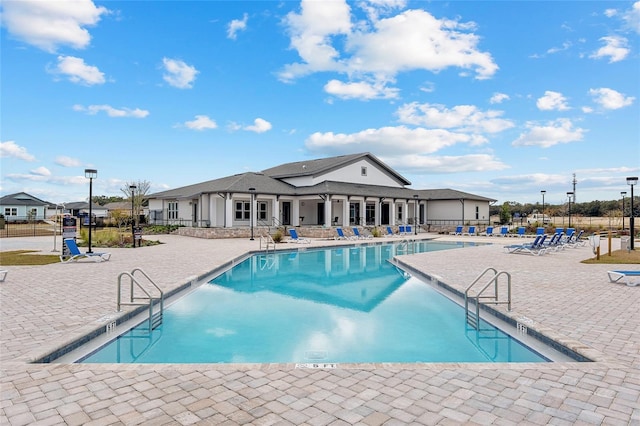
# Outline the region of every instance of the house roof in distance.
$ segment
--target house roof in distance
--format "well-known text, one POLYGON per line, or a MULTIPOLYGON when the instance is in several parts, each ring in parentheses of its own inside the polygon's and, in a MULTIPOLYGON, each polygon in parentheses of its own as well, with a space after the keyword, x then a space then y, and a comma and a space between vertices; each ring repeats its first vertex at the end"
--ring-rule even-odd
POLYGON ((9 194, 4 196, 0 198, 0 205, 17 205, 24 206, 47 205, 51 204, 38 198, 24 192, 18 192, 20 193, 9 194))

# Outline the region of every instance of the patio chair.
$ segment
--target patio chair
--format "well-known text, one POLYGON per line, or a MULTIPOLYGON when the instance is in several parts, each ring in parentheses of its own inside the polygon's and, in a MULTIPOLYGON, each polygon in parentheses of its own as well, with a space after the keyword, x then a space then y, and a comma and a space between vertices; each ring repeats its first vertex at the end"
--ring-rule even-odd
POLYGON ((519 227, 517 231, 516 237, 522 238, 526 237, 526 227, 519 227))
POLYGON ((607 271, 610 282, 614 283, 623 282, 628 286, 633 287, 640 285, 640 270, 614 270, 612 271, 607 271), (637 278, 637 280, 632 280, 632 278, 637 278))
POLYGON ((582 239, 583 233, 584 235, 584 230, 580 230, 577 234, 574 233, 572 237, 564 244, 567 246, 573 248, 586 245, 587 244, 587 240, 582 239))
POLYGON ((543 227, 538 227, 536 231, 536 235, 544 235, 545 233, 545 228, 543 227))
POLYGON ((391 227, 392 226, 387 226, 386 229, 387 233, 383 236, 388 237, 395 237, 397 234, 394 233, 391 227))
POLYGON ((469 226, 467 231, 462 233, 462 235, 467 235, 472 236, 476 234, 476 227, 474 226, 469 226))
POLYGON ((450 232, 451 235, 462 235, 463 227, 464 226, 457 226, 455 231, 454 232, 450 232))
POLYGON ((336 239, 339 240, 348 240, 353 239, 353 237, 347 236, 344 234, 344 230, 341 228, 336 228, 337 235, 336 239))
POLYGON ((6 270, 0 270, 0 282, 4 282, 8 273, 8 271, 6 270))
POLYGON ((370 235, 364 235, 360 234, 359 230, 357 227, 353 227, 353 233, 355 238, 358 239, 363 239, 372 238, 372 236, 370 235))
POLYGON ((405 228, 405 235, 411 235, 413 233, 412 230, 412 226, 410 225, 406 225, 405 228))
POLYGON ((298 243, 307 243, 307 244, 311 242, 310 240, 305 238, 299 237, 296 230, 292 228, 288 230, 291 238, 291 241, 298 243))
POLYGON ((494 235, 493 233, 494 227, 492 226, 488 226, 484 232, 479 235, 485 236, 489 236, 489 237, 494 235))
POLYGON ((532 243, 515 244, 509 245, 504 247, 505 252, 510 253, 520 253, 536 255, 540 255, 544 254, 547 250, 544 243, 546 239, 546 234, 541 236, 537 236, 532 243))
POLYGON ((509 229, 508 226, 502 226, 500 230, 500 233, 496 235, 502 237, 507 237, 509 233, 509 229))
POLYGON ((78 261, 82 259, 88 259, 93 260, 98 262, 107 261, 110 259, 111 253, 105 252, 90 252, 82 253, 79 249, 74 239, 68 238, 69 239, 64 239, 64 243, 67 247, 69 251, 68 255, 63 254, 59 256, 62 263, 67 263, 74 262, 78 261))

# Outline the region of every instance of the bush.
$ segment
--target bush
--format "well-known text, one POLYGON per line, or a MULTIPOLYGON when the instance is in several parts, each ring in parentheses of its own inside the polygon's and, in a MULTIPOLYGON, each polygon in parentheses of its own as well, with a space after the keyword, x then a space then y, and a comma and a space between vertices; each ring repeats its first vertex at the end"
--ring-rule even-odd
POLYGON ((273 238, 274 242, 279 243, 282 241, 283 237, 283 235, 282 231, 278 230, 272 235, 272 240, 273 238))

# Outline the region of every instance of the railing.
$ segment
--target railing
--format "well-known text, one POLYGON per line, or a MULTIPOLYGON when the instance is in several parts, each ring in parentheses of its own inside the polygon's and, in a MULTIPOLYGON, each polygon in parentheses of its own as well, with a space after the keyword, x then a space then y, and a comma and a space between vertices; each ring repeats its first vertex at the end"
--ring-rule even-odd
POLYGON ((265 236, 260 236, 260 250, 265 250, 268 254, 270 249, 273 253, 275 250, 275 242, 271 236, 269 235, 263 235, 265 236))
POLYGON ((162 291, 148 275, 140 268, 135 268, 130 273, 125 271, 118 276, 117 299, 117 311, 120 312, 122 306, 143 306, 148 305, 149 313, 148 326, 150 333, 162 323, 164 299, 164 295, 162 291), (122 278, 127 276, 130 280, 129 289, 129 301, 122 302, 122 278), (147 279, 147 288, 150 283, 157 295, 155 298, 142 283, 134 276, 137 271, 147 279), (136 289, 140 290, 144 295, 136 295, 136 289), (154 315, 153 308, 158 305, 159 309, 154 315))
POLYGON ((506 304, 509 312, 511 309, 511 276, 508 272, 502 271, 498 271, 494 268, 488 267, 465 289, 465 315, 467 323, 476 329, 479 329, 480 309, 480 299, 492 299, 494 304, 506 304), (499 278, 506 275, 507 281, 507 300, 500 300, 499 295, 499 278), (475 296, 470 296, 470 291, 489 272, 493 273, 490 278, 476 294, 475 296), (485 296, 483 294, 486 290, 490 288, 493 283, 493 294, 485 296), (475 313, 470 313, 469 306, 470 301, 475 303, 475 313))

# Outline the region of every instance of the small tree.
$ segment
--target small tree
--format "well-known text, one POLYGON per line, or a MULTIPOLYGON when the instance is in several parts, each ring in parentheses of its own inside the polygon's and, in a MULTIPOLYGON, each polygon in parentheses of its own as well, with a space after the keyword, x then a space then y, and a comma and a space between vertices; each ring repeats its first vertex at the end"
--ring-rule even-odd
POLYGON ((135 218, 139 213, 142 209, 146 194, 147 194, 150 188, 150 182, 146 181, 138 181, 136 182, 132 181, 130 182, 125 182, 125 183, 121 190, 127 197, 130 202, 133 197, 133 209, 132 216, 135 218), (136 187, 133 191, 130 187, 134 186, 136 187))
POLYGON ((500 223, 503 225, 509 223, 511 220, 511 215, 509 202, 504 202, 500 211, 499 215, 500 219, 500 223))

